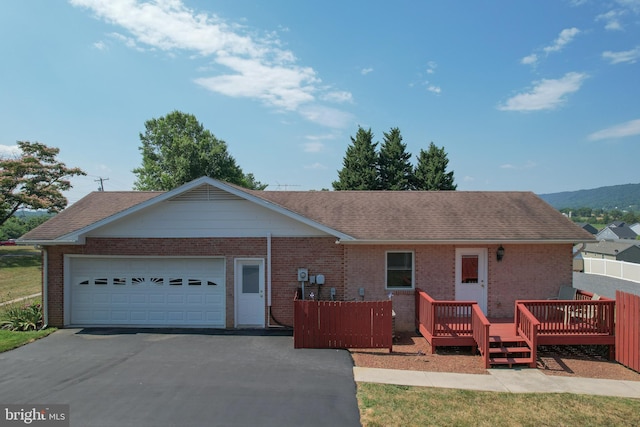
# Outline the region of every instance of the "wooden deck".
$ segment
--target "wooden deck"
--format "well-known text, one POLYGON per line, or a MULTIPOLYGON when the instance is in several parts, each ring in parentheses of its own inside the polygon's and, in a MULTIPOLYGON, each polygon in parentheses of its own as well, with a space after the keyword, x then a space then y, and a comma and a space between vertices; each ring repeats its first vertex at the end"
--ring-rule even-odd
POLYGON ((584 345, 599 344, 608 345, 610 349, 610 357, 613 358, 615 345, 615 301, 607 298, 593 300, 593 294, 581 292, 577 300, 538 300, 516 301, 514 319, 487 319, 474 301, 445 301, 435 300, 421 290, 416 290, 416 326, 419 331, 430 343, 434 353, 439 346, 470 346, 474 352, 479 351, 482 356, 485 367, 500 365, 525 365, 536 367, 537 345, 584 345))

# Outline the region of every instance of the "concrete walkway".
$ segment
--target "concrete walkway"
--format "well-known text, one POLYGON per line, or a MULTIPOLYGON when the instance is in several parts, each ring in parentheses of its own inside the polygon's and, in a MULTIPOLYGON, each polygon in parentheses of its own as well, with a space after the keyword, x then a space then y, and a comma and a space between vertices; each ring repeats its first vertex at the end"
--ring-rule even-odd
POLYGON ((434 387, 485 391, 519 393, 566 393, 635 398, 640 399, 640 382, 603 379, 582 378, 545 375, 536 369, 487 369, 489 375, 451 373, 382 369, 375 368, 353 367, 355 382, 365 382, 413 386, 434 387))

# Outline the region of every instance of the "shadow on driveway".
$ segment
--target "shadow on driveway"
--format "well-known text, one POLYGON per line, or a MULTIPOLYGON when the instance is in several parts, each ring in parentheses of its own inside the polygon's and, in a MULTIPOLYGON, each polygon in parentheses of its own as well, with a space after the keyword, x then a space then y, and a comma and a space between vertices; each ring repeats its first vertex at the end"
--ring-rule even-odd
POLYGON ((343 350, 320 350, 294 349, 290 331, 231 331, 164 329, 64 329, 26 346, 0 354, 0 402, 4 404, 70 404, 71 426, 257 426, 360 426, 350 353, 343 350))

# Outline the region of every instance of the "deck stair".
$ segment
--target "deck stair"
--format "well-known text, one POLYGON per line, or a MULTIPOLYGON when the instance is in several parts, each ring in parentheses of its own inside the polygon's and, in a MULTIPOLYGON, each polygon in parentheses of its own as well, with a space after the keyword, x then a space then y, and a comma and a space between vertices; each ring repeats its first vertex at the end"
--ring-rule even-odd
POLYGON ((506 366, 511 368, 515 365, 529 365, 533 362, 531 349, 525 341, 514 332, 515 328, 513 324, 492 324, 490 329, 489 348, 489 362, 491 367, 506 366))

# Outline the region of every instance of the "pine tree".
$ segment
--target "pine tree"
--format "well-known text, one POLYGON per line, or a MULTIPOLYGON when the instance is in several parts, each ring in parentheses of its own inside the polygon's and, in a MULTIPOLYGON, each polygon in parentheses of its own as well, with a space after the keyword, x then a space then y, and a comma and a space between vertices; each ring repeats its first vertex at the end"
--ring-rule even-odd
POLYGON ((332 183, 334 190, 375 190, 379 189, 376 148, 377 144, 373 142, 373 134, 371 129, 365 130, 361 127, 359 127, 355 138, 351 137, 351 144, 347 149, 343 162, 343 167, 338 173, 338 180, 332 183))
POLYGON ((384 190, 408 190, 412 188, 413 167, 410 162, 411 154, 406 152, 407 145, 402 142, 402 137, 399 128, 391 128, 390 133, 383 133, 384 137, 384 141, 381 146, 378 159, 379 171, 380 188, 384 190))
POLYGON ((446 172, 448 161, 446 152, 444 151, 444 147, 440 148, 436 147, 432 141, 427 151, 421 149, 418 158, 418 163, 414 172, 414 188, 417 190, 454 190, 458 187, 454 183, 454 171, 446 172))

